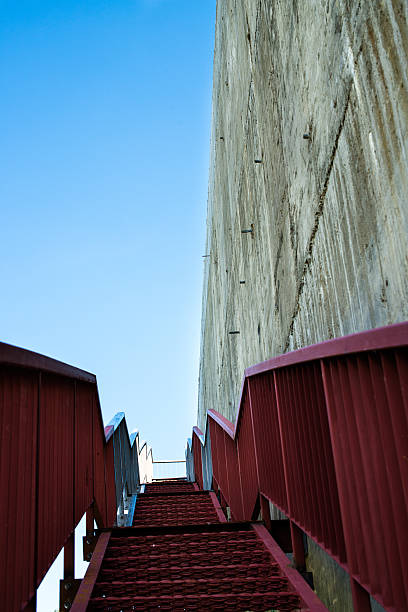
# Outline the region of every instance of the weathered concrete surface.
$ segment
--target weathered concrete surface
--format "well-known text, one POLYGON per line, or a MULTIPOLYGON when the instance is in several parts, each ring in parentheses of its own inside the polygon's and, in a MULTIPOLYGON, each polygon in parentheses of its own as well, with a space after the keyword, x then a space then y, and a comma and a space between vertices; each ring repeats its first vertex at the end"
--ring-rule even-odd
POLYGON ((408 213, 407 132, 408 120, 407 71, 408 33, 406 0, 218 0, 217 13, 213 105, 212 150, 209 187, 207 252, 204 286, 201 359, 199 391, 199 427, 205 428, 205 411, 212 406, 234 421, 244 368, 285 351, 346 334, 408 319, 408 213), (251 234, 240 230, 254 228, 251 234))

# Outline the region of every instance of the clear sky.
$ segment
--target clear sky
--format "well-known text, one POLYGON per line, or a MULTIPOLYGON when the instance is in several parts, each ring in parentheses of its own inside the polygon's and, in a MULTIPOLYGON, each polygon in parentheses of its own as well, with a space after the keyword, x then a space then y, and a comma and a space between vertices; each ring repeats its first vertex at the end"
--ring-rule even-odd
POLYGON ((155 459, 184 458, 185 441, 196 421, 198 365, 209 152, 215 12, 215 0, 0 0, 0 254, 2 297, 0 303, 0 340, 34 350, 96 373, 105 423, 118 411, 125 411, 129 430, 138 429, 142 438, 152 445, 155 459))

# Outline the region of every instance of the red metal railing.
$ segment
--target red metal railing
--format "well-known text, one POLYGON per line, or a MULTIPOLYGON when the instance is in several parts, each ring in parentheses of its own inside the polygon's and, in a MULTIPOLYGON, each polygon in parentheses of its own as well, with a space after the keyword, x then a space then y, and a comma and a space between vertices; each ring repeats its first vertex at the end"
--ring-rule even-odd
POLYGON ((261 503, 268 499, 290 518, 295 557, 301 558, 301 531, 305 532, 350 573, 355 609, 370 609, 369 592, 388 610, 405 610, 408 597, 408 418, 408 323, 402 323, 326 342, 277 357, 246 370, 235 427, 215 410, 208 410, 208 424, 210 430, 214 483, 228 503, 234 518, 252 519, 259 494, 261 503))
POLYGON ((1 607, 9 612, 35 608, 36 589, 61 549, 72 537, 74 529, 85 512, 91 508, 100 527, 114 526, 116 515, 115 486, 113 463, 113 436, 107 443, 103 426, 95 376, 62 363, 25 350, 0 343, 0 529, 0 591, 1 607))
POLYGON ((195 467, 196 465, 195 475, 195 479, 201 489, 203 488, 202 460, 201 448, 202 446, 199 436, 203 434, 196 426, 193 430, 192 443, 193 454, 194 462, 195 467))

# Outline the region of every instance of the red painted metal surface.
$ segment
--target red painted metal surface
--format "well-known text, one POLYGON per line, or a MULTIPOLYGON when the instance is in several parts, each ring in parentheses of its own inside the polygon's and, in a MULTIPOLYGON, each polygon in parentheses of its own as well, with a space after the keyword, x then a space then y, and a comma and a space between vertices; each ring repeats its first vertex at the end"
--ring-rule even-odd
POLYGON ((218 500, 214 492, 210 492, 210 497, 214 506, 218 519, 221 522, 226 522, 227 520, 218 500))
POLYGON ((277 609, 289 612, 293 610, 314 610, 318 612, 326 610, 303 580, 288 566, 288 560, 262 526, 244 522, 227 523, 214 493, 189 491, 185 490, 182 494, 169 490, 172 486, 167 482, 153 486, 161 492, 139 494, 136 506, 136 524, 144 523, 147 508, 151 517, 160 517, 168 506, 179 506, 179 515, 167 525, 161 519, 155 527, 149 518, 145 525, 109 530, 100 536, 92 561, 72 607, 73 612, 95 611, 152 610, 160 609, 173 610, 229 610, 233 611, 277 609), (197 502, 208 507, 207 520, 198 525, 197 502))
POLYGON ((214 410, 208 410, 208 425, 210 429, 214 482, 234 511, 239 515, 239 497, 242 493, 242 518, 250 520, 258 493, 266 497, 289 517, 293 534, 297 527, 309 535, 348 571, 352 580, 355 609, 368 599, 363 592, 370 592, 388 610, 405 610, 408 597, 408 434, 408 322, 334 340, 280 356, 246 370, 235 426, 214 410))
POLYGON ((255 459, 258 468, 259 488, 260 492, 268 498, 279 508, 288 514, 287 491, 285 481, 278 414, 278 410, 273 372, 269 372, 247 380, 251 401, 251 410, 253 426, 255 459))
POLYGON ((74 525, 74 448, 73 444, 75 415, 75 386, 71 380, 44 373, 41 376, 39 408, 38 487, 38 511, 37 586, 71 533, 74 525))
POLYGON ((91 595, 95 585, 108 544, 112 532, 105 532, 100 534, 88 568, 76 595, 75 599, 71 608, 71 612, 86 612, 91 595))
POLYGON ((260 540, 269 551, 282 572, 288 579, 290 583, 303 600, 303 604, 299 608, 311 610, 314 612, 327 612, 327 608, 310 588, 302 576, 293 568, 289 565, 287 557, 263 525, 254 523, 252 527, 260 540))
POLYGON ((0 368, 0 492, 0 590, 3 610, 18 610, 34 596, 34 588, 36 568, 36 558, 30 553, 36 545, 36 505, 37 499, 36 482, 37 428, 39 379, 38 374, 31 372, 22 372, 15 368, 0 368))
POLYGON ((248 517, 252 518, 253 516, 258 496, 259 484, 257 458, 255 452, 254 432, 252 415, 250 394, 247 388, 243 393, 242 398, 245 408, 242 412, 242 416, 239 423, 239 431, 236 437, 236 441, 241 481, 241 494, 242 512, 239 517, 243 520, 248 517))
POLYGON ((358 582, 376 596, 385 607, 394 607, 398 610, 406 609, 408 598, 408 574, 407 570, 408 550, 408 459, 408 352, 401 350, 391 350, 367 354, 358 354, 348 359, 340 358, 327 360, 322 366, 328 403, 330 428, 333 445, 340 500, 344 522, 348 563, 352 574, 358 582))
POLYGON ((0 588, 2 609, 12 612, 34 606, 36 589, 62 547, 67 543, 77 523, 95 499, 96 517, 101 526, 114 524, 116 512, 112 443, 105 443, 95 377, 90 374, 40 355, 0 343, 0 485, 2 493, 0 504, 0 588))
POLYGON ((335 558, 341 562, 345 561, 344 543, 337 489, 333 484, 336 480, 321 371, 319 362, 308 362, 301 365, 278 370, 274 372, 283 461, 288 504, 288 516, 335 558))
POLYGON ((201 449, 202 445, 200 441, 199 436, 201 432, 198 428, 194 428, 192 439, 193 451, 194 462, 195 472, 195 477, 196 481, 201 489, 203 489, 203 484, 202 461, 202 456, 201 449))
POLYGON ((240 470, 240 466, 236 442, 226 434, 224 434, 225 455, 226 461, 226 471, 228 475, 228 488, 225 494, 226 500, 231 512, 231 516, 233 520, 243 520, 243 512, 242 491, 240 470))

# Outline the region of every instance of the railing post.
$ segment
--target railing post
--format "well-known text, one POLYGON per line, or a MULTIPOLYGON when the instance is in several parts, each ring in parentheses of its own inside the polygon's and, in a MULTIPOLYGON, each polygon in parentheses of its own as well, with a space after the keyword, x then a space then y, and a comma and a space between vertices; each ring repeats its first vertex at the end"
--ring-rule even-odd
POLYGON ((351 588, 352 594, 353 608, 354 612, 371 612, 371 602, 369 593, 352 577, 350 577, 351 588))
POLYGON ((261 512, 262 518, 268 531, 270 532, 272 527, 270 511, 270 508, 268 500, 261 494, 260 495, 260 502, 261 512))
POLYGON ((60 610, 63 612, 70 609, 81 582, 81 579, 75 579, 75 529, 70 536, 64 547, 64 573, 63 578, 60 582, 60 610))
POLYGON ((295 567, 299 570, 305 570, 306 563, 305 560, 305 551, 303 537, 303 533, 301 529, 292 521, 290 521, 290 528, 292 544, 294 560, 295 567))
POLYGON ((64 547, 64 580, 68 578, 75 578, 75 531, 70 536, 64 547))

